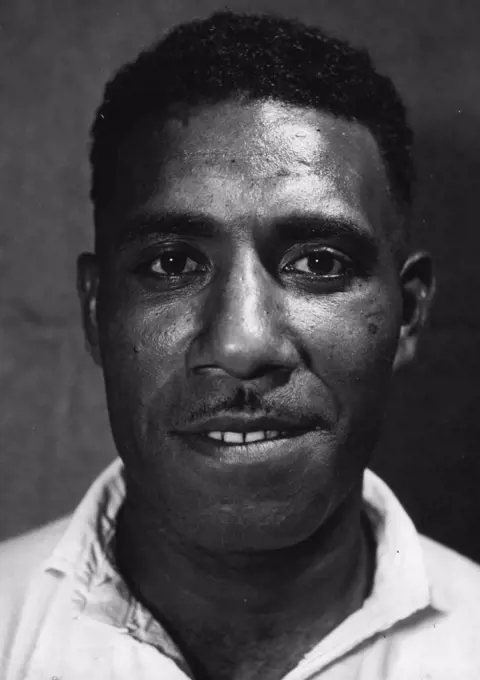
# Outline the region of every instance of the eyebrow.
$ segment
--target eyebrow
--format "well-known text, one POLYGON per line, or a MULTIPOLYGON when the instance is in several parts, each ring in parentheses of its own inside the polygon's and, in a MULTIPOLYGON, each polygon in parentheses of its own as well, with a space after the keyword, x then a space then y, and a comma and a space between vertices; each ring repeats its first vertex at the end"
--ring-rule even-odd
POLYGON ((174 213, 166 213, 164 214, 140 214, 128 220, 119 231, 115 239, 117 248, 124 250, 131 244, 139 243, 153 239, 165 239, 170 236, 178 236, 186 238, 195 238, 212 239, 221 235, 220 225, 213 220, 206 216, 189 213, 182 214, 174 213))
MULTIPOLYGON (((127 221, 117 237, 117 246, 121 251, 134 243, 140 243, 155 239, 166 239, 171 236, 195 239, 211 240, 221 237, 224 233, 224 229, 219 222, 204 214, 167 212, 163 214, 140 214, 127 221)), ((377 240, 371 230, 364 224, 345 216, 333 216, 320 213, 306 214, 291 213, 273 221, 272 232, 276 240, 280 240, 291 244, 317 238, 349 238, 363 248, 373 253, 378 250, 377 240)))

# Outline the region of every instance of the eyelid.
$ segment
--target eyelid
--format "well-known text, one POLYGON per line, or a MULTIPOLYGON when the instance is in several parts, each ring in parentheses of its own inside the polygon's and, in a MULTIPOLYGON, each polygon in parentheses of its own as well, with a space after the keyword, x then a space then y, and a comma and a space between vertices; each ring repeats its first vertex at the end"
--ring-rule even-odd
POLYGON ((292 263, 297 261, 311 254, 320 253, 328 253, 342 260, 347 263, 353 264, 352 258, 343 251, 339 249, 335 248, 331 246, 322 246, 310 244, 312 245, 308 245, 302 246, 301 250, 293 257, 289 259, 287 266, 292 263))
POLYGON ((200 257, 191 253, 192 249, 189 244, 181 243, 171 243, 166 244, 157 242, 146 247, 137 256, 131 267, 132 272, 145 276, 160 278, 174 278, 176 277, 163 275, 154 271, 153 266, 161 257, 170 253, 183 253, 189 259, 201 266, 203 264, 200 257))
MULTIPOLYGON (((162 256, 172 252, 180 252, 199 265, 201 269, 197 272, 188 272, 192 275, 205 273, 205 268, 209 269, 208 258, 198 250, 195 246, 183 240, 179 241, 174 240, 167 243, 153 245, 147 249, 138 268, 139 270, 148 271, 154 276, 164 276, 153 271, 153 264, 162 256)), ((340 278, 352 273, 354 269, 354 263, 351 257, 342 250, 329 245, 311 244, 302 244, 295 255, 290 257, 288 261, 279 271, 291 273, 293 272, 292 268, 295 263, 311 254, 320 253, 328 253, 342 262, 346 269, 345 273, 332 278, 340 278)), ((307 276, 309 275, 303 272, 298 272, 298 274, 307 276)), ((179 277, 188 275, 182 273, 179 277)), ((175 278, 173 275, 166 278, 175 278)))
POLYGON ((358 272, 358 268, 347 254, 330 246, 312 246, 304 248, 302 252, 288 262, 283 269, 284 273, 306 280, 314 282, 323 286, 337 287, 340 285, 346 285, 358 272), (317 253, 331 255, 333 260, 337 261, 343 270, 339 273, 329 274, 312 273, 295 270, 294 265, 311 255, 317 253))
POLYGON ((196 262, 204 264, 207 258, 196 248, 190 244, 183 241, 181 242, 157 243, 146 248, 142 254, 142 262, 147 265, 152 264, 161 257, 170 253, 181 253, 185 255, 196 262))

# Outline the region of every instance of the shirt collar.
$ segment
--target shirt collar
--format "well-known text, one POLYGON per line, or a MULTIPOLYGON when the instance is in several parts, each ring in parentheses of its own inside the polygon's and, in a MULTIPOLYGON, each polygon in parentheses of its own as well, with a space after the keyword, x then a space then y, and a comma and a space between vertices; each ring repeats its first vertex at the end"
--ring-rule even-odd
POLYGON ((183 657, 169 635, 147 610, 135 599, 115 567, 114 548, 116 521, 117 515, 125 497, 125 484, 122 461, 117 457, 97 478, 74 513, 63 536, 45 566, 46 570, 59 572, 71 576, 73 585, 72 603, 76 610, 85 616, 113 626, 143 642, 154 645, 180 665, 184 665, 183 657))
MULTIPOLYGON (((141 604, 136 601, 115 567, 112 548, 115 534, 116 517, 125 496, 125 485, 122 462, 118 457, 95 481, 74 513, 62 538, 45 565, 46 569, 71 575, 74 585, 73 603, 85 615, 117 627, 144 642, 153 644, 179 663, 183 663, 181 654, 164 629, 141 604)), ((432 609, 441 610, 445 607, 431 585, 424 561, 421 543, 414 525, 389 487, 370 470, 365 470, 363 489, 364 507, 371 524, 376 544, 376 566, 372 590, 363 607, 353 614, 304 658, 305 663, 311 659, 318 663, 318 654, 328 657, 345 653, 354 646, 423 610, 432 609)))
POLYGON ((360 609, 356 611, 306 655, 299 666, 284 680, 295 680, 297 671, 304 674, 310 669, 316 672, 348 653, 363 643, 379 634, 384 634, 396 625, 413 617, 428 617, 445 611, 447 607, 431 582, 424 559, 420 538, 411 520, 389 487, 369 469, 364 473, 363 493, 364 507, 372 528, 377 548, 375 571, 371 592, 360 609))

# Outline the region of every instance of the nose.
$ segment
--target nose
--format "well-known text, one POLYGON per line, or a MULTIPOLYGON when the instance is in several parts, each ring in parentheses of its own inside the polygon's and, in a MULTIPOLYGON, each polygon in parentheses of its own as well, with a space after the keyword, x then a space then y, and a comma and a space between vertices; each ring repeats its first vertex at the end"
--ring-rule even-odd
POLYGON ((298 358, 294 343, 288 332, 288 321, 285 309, 284 291, 265 269, 259 259, 251 253, 244 253, 232 266, 230 271, 212 292, 205 310, 203 340, 205 344, 202 363, 221 371, 240 380, 251 380, 272 373, 284 376, 295 368, 298 358))

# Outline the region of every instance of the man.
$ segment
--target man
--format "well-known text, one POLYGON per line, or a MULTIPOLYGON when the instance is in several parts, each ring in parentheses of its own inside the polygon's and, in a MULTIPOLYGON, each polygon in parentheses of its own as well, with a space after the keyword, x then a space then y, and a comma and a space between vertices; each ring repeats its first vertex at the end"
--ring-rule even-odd
POLYGON ((224 13, 179 27, 109 82, 93 128, 92 163, 96 237, 95 252, 78 258, 78 283, 88 348, 104 374, 111 427, 120 458, 99 477, 73 516, 2 546, 0 651, 4 678, 221 680, 394 679, 471 679, 480 677, 480 570, 474 563, 419 535, 387 485, 366 469, 378 437, 392 374, 414 358, 419 332, 426 319, 434 288, 430 257, 409 247, 408 224, 412 180, 411 137, 402 105, 390 81, 375 72, 367 55, 302 24, 278 18, 224 13))

